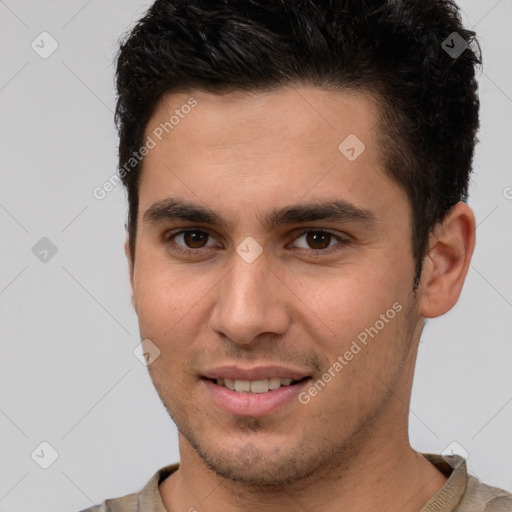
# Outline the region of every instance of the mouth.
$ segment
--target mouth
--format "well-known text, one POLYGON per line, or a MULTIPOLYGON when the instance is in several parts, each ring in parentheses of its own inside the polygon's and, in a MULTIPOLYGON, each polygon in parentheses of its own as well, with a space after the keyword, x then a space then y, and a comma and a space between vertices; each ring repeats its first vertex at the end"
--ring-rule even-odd
POLYGON ((309 377, 304 377, 300 379, 296 379, 275 377, 258 380, 245 380, 225 378, 204 378, 217 385, 225 388, 231 391, 248 394, 261 394, 280 389, 282 387, 293 386, 311 378, 309 377))
POLYGON ((299 403, 298 398, 299 393, 311 382, 312 377, 303 373, 279 367, 263 367, 244 370, 236 367, 223 367, 209 372, 200 379, 204 386, 208 396, 214 405, 224 412, 234 416, 253 417, 269 416, 281 413, 285 409, 299 403))

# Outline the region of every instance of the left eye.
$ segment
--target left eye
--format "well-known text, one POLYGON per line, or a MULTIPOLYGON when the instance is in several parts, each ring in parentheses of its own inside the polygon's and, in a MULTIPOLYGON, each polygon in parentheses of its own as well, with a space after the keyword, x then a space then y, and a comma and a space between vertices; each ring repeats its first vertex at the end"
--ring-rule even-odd
POLYGON ((330 232, 321 230, 309 230, 301 233, 296 240, 300 240, 302 237, 305 241, 305 245, 301 246, 299 244, 299 248, 309 250, 322 251, 331 247, 336 244, 330 245, 334 241, 343 242, 342 238, 330 232))

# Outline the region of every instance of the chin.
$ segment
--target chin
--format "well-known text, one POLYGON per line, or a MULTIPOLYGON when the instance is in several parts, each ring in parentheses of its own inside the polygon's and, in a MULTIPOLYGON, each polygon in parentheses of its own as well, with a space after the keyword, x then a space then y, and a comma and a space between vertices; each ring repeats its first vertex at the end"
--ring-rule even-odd
POLYGON ((209 469, 222 478, 245 486, 278 488, 304 479, 315 473, 320 465, 326 462, 322 453, 314 453, 310 444, 306 450, 305 443, 297 441, 296 446, 286 447, 274 436, 274 442, 270 442, 273 436, 268 431, 253 436, 254 440, 237 442, 233 439, 228 443, 222 442, 216 446, 210 446, 206 444, 189 441, 205 464, 209 469))
POLYGON ((309 475, 310 471, 302 469, 295 456, 278 456, 274 450, 273 457, 269 457, 268 453, 260 451, 252 445, 248 445, 236 453, 232 457, 228 454, 216 454, 211 458, 207 459, 203 458, 208 467, 219 476, 230 481, 253 487, 279 487, 302 479, 309 475))

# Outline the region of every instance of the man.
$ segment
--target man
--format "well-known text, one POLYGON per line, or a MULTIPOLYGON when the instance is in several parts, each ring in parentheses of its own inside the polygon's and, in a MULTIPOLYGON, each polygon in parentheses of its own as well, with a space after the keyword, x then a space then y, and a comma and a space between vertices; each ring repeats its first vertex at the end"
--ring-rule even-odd
POLYGON ((465 202, 478 122, 478 102, 474 68, 480 63, 473 34, 462 26, 456 5, 448 0, 157 0, 123 42, 117 61, 117 121, 120 137, 119 172, 129 194, 126 252, 142 343, 153 384, 179 431, 180 463, 159 470, 141 492, 105 502, 89 511, 397 511, 511 512, 512 495, 469 476, 462 458, 419 454, 408 441, 408 409, 418 346, 425 319, 441 316, 453 307, 460 296, 475 244, 475 218, 465 202))

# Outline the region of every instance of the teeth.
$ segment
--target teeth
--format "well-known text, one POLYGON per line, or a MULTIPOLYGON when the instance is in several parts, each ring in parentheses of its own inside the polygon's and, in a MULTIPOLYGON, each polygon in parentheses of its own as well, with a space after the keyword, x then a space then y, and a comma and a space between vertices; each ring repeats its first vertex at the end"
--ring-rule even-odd
POLYGON ((269 384, 268 379, 264 379, 266 380, 252 381, 251 380, 250 387, 250 391, 253 393, 264 393, 268 391, 269 389, 269 384))
POLYGON ((272 390, 274 389, 278 389, 281 385, 281 379, 277 378, 272 378, 268 380, 269 384, 269 388, 272 390))
POLYGON ((272 378, 255 381, 227 379, 218 378, 216 380, 216 384, 238 392, 259 394, 268 392, 270 390, 274 390, 279 388, 282 386, 289 386, 293 381, 289 378, 272 378))
POLYGON ((234 380, 235 391, 240 392, 249 392, 251 383, 250 381, 238 380, 234 380))

